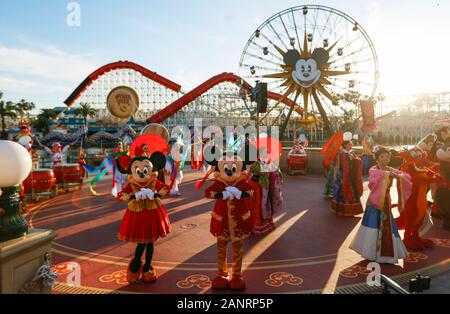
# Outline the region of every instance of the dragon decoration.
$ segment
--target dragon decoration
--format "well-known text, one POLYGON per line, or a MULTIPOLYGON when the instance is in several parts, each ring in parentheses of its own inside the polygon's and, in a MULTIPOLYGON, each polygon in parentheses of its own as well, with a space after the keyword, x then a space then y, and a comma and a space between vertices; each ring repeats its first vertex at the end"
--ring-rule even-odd
POLYGON ((104 131, 100 131, 96 133, 89 137, 87 142, 90 143, 97 143, 101 141, 118 143, 123 140, 126 136, 130 137, 133 141, 136 138, 137 134, 129 125, 122 125, 117 132, 113 133, 109 133, 104 131))
MULTIPOLYGON (((136 138, 137 134, 129 125, 122 125, 117 132, 113 133, 109 133, 104 131, 100 131, 94 134, 88 138, 87 143, 91 144, 101 142, 99 141, 118 143, 128 136, 132 140, 136 138)), ((60 142, 63 146, 80 140, 82 138, 88 134, 88 128, 82 126, 76 133, 72 134, 67 134, 63 132, 59 131, 53 131, 44 136, 41 141, 45 145, 49 145, 54 142, 60 142)))
POLYGON ((86 127, 81 127, 76 133, 72 134, 67 134, 60 131, 53 131, 44 136, 41 140, 41 142, 45 145, 49 145, 54 142, 59 142, 64 146, 78 141, 88 133, 88 128, 86 127))

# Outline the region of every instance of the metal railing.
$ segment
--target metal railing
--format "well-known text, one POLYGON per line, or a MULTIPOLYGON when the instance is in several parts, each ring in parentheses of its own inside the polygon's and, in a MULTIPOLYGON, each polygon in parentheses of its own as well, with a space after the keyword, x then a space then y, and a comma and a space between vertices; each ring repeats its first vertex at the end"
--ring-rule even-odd
POLYGON ((381 275, 381 284, 382 288, 381 293, 384 294, 391 294, 391 290, 398 294, 406 294, 421 293, 426 290, 430 289, 431 283, 431 279, 427 276, 422 276, 419 272, 416 276, 409 281, 409 291, 408 291, 402 287, 397 283, 390 278, 384 275, 381 275))

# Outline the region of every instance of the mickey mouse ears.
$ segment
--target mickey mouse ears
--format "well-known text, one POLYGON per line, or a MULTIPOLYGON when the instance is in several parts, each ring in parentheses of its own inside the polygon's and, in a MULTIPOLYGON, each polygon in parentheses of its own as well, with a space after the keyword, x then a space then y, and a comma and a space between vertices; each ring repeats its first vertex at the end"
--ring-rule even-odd
MULTIPOLYGON (((295 49, 291 49, 286 52, 283 58, 284 63, 289 66, 293 68, 295 68, 297 61, 301 59, 301 55, 299 51, 295 49)), ((311 57, 316 61, 319 66, 323 65, 328 62, 329 58, 330 58, 329 53, 326 49, 322 48, 316 48, 313 52, 311 57)))

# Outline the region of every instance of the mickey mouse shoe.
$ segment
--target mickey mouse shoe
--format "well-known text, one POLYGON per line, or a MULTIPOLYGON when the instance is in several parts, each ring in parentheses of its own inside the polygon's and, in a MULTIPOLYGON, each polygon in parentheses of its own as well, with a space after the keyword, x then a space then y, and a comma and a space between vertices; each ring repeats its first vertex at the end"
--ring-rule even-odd
POLYGON ((246 289, 246 284, 242 276, 240 275, 237 275, 233 276, 229 284, 229 287, 231 290, 242 291, 246 289))
POLYGON ((212 288, 216 290, 223 290, 228 289, 229 285, 229 276, 228 274, 226 275, 220 275, 215 278, 212 282, 212 288))

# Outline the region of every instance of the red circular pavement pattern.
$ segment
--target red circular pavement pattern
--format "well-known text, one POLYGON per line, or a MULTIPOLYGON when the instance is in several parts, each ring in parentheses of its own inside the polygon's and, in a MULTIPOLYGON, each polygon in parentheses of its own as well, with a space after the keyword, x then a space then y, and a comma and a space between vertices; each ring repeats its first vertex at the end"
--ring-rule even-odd
MULTIPOLYGON (((216 275, 216 252, 215 239, 209 232, 210 213, 213 202, 203 197, 203 191, 195 191, 194 184, 203 175, 199 173, 186 173, 181 189, 182 197, 168 197, 164 201, 172 226, 172 232, 166 237, 156 242, 153 265, 158 271, 158 281, 149 285, 140 282, 129 286, 126 281, 126 269, 135 248, 134 244, 119 241, 115 236, 127 205, 111 197, 111 181, 105 181, 97 186, 98 196, 92 196, 87 188, 58 196, 54 199, 37 204, 33 211, 27 216, 34 228, 55 229, 58 234, 53 246, 53 259, 54 269, 59 275, 55 293, 100 293, 104 292, 131 293, 213 293, 210 287, 211 281, 216 275), (74 262, 79 265, 80 287, 67 286, 67 276, 74 280, 74 262)), ((368 262, 347 248, 362 217, 349 218, 336 216, 331 213, 329 201, 321 197, 325 179, 317 176, 286 176, 283 187, 285 210, 276 216, 276 230, 264 236, 253 236, 246 241, 243 274, 247 283, 246 293, 346 293, 369 292, 371 288, 365 284, 369 272, 366 268, 368 262)), ((381 265, 382 273, 404 282, 419 270, 423 273, 432 275, 447 271, 450 266, 450 233, 439 228, 441 223, 438 219, 428 236, 435 241, 435 248, 420 252, 414 252, 399 266, 381 265)), ((368 197, 366 188, 364 200, 368 197)))

